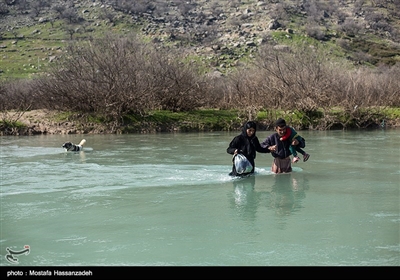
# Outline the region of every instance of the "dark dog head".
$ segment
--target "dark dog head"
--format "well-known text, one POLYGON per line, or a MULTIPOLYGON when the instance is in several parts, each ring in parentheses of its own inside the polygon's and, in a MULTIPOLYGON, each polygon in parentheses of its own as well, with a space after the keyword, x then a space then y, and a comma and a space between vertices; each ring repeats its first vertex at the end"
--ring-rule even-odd
POLYGON ((74 144, 70 142, 66 142, 61 146, 68 151, 74 148, 74 144))

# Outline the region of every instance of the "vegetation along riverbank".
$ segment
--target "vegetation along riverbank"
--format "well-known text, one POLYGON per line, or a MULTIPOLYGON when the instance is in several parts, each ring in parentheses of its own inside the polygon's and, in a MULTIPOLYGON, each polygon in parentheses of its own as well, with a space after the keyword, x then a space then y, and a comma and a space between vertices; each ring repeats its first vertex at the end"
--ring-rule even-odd
MULTIPOLYGON (((29 135, 52 134, 99 134, 122 133, 146 133, 169 132, 199 132, 222 131, 233 131, 240 130, 242 125, 248 118, 239 111, 235 110, 200 110, 189 112, 156 111, 142 117, 138 116, 125 119, 125 123, 104 122, 101 118, 95 118, 88 115, 46 110, 31 110, 26 112, 16 111, 3 112, 3 119, 0 123, 0 135, 29 135), (3 121, 11 118, 13 122, 3 121)), ((273 130, 273 124, 275 119, 283 116, 292 125, 297 129, 308 129, 325 130, 326 120, 323 118, 317 118, 312 121, 314 126, 305 127, 300 116, 290 113, 279 111, 269 113, 265 111, 260 111, 255 118, 260 130, 273 130)), ((353 119, 351 123, 337 123, 336 129, 342 129, 346 126, 347 128, 370 129, 400 128, 400 110, 386 110, 387 114, 383 115, 378 114, 374 117, 368 118, 376 121, 368 121, 364 123, 359 123, 359 119, 353 119)), ((335 113, 339 116, 344 112, 338 111, 335 113)))
POLYGON ((2 59, 0 74, 0 134, 5 135, 66 134, 81 133, 148 133, 152 132, 237 130, 247 119, 256 120, 262 129, 270 129, 276 118, 283 117, 298 130, 359 129, 390 127, 398 127, 400 116, 400 11, 399 1, 344 1, 334 2, 325 0, 305 1, 216 1, 109 1, 105 0, 77 1, 10 1, 0 2, 0 48, 2 59))

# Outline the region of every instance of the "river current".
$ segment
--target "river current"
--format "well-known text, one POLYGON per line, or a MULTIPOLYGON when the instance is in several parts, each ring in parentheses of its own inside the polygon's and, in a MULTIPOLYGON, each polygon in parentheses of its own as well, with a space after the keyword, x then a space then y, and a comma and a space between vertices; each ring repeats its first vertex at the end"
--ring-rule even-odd
MULTIPOLYGON (((295 163, 291 174, 273 174, 270 170, 272 159, 271 154, 257 154, 255 175, 244 178, 229 177, 232 156, 226 153, 226 148, 237 132, 106 135, 50 135, 22 137, 1 136, 1 187, 0 191, 1 211, 0 266, 268 266, 400 266, 400 148, 400 134, 398 130, 375 130, 371 131, 299 131, 306 140, 306 151, 312 155, 308 161, 295 163), (66 140, 78 144, 83 136, 87 141, 83 152, 66 152, 60 147, 66 140), (17 252, 29 247, 29 254, 19 254, 13 263, 6 248, 17 252)), ((261 141, 272 132, 258 130, 257 135, 261 141)))

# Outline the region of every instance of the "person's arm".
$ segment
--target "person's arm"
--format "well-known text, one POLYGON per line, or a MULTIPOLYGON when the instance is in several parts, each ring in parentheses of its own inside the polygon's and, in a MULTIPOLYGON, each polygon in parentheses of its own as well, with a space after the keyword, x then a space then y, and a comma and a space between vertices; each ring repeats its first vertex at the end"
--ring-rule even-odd
POLYGON ((268 148, 270 145, 270 141, 268 136, 264 141, 259 144, 264 148, 268 148))
POLYGON ((268 149, 271 153, 275 152, 276 154, 278 146, 278 144, 275 142, 279 141, 274 139, 279 139, 279 138, 279 136, 274 136, 276 133, 269 136, 261 143, 261 147, 265 148, 269 148, 268 149))
POLYGON ((256 136, 252 141, 256 151, 262 153, 269 153, 271 152, 269 148, 267 147, 265 147, 261 146, 261 145, 258 138, 256 136))
POLYGON ((236 136, 230 143, 227 149, 227 153, 234 155, 236 153, 234 152, 239 153, 240 153, 240 140, 238 136, 236 136))
POLYGON ((276 149, 276 145, 275 141, 271 140, 273 139, 273 135, 272 135, 268 137, 261 143, 260 142, 261 147, 266 148, 271 152, 274 152, 276 149))

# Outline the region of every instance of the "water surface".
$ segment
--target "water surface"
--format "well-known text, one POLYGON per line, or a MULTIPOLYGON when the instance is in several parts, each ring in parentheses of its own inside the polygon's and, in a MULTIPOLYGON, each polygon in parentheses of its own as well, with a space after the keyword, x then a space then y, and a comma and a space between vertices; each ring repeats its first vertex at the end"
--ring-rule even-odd
MULTIPOLYGON (((400 266, 400 163, 399 151, 400 133, 396 130, 379 130, 374 131, 352 131, 300 132, 306 139, 306 151, 311 154, 309 161, 295 164, 293 173, 275 175, 270 172, 272 157, 268 154, 257 154, 255 175, 239 179, 228 176, 231 168, 231 156, 225 152, 236 132, 114 135, 84 135, 87 141, 84 152, 64 152, 61 146, 64 141, 80 142, 82 135, 60 135, 17 137, 1 137, 1 209, 0 266, 57 266, 61 265, 120 266, 371 266, 400 266), (6 247, 19 252, 25 245, 29 245, 30 255, 19 255, 17 264, 8 262, 6 247)), ((273 132, 257 131, 260 141, 273 132)))

